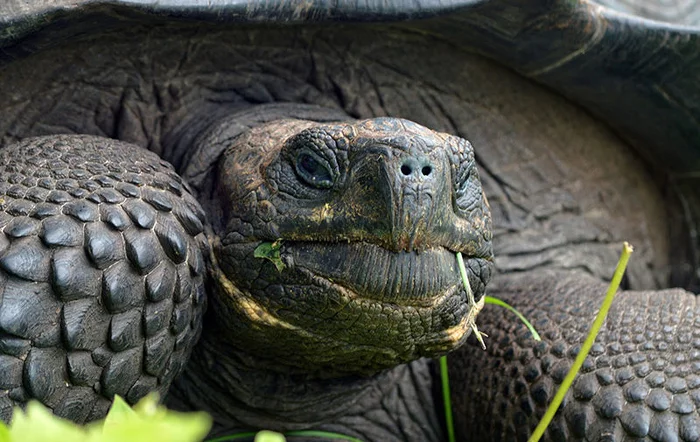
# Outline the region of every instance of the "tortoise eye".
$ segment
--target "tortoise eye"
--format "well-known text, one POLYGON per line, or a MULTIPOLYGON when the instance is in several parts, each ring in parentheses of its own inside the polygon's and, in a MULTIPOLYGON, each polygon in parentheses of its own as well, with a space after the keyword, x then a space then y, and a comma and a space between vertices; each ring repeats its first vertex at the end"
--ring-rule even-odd
POLYGON ((302 152, 297 157, 295 167, 298 175, 310 186, 322 189, 326 189, 332 187, 333 183, 333 176, 327 163, 321 159, 310 153, 306 152, 302 152))

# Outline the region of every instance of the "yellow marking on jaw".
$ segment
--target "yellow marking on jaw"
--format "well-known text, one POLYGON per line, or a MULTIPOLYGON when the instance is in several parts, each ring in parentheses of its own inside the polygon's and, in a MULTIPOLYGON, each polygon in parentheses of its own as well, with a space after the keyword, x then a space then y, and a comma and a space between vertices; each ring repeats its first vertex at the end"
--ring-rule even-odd
POLYGON ((218 265, 214 265, 214 272, 220 285, 233 301, 232 306, 240 313, 253 323, 271 327, 283 328, 290 330, 295 330, 299 328, 276 317, 253 299, 247 296, 234 285, 223 273, 218 267, 218 265))
POLYGON ((483 297, 472 306, 467 316, 461 320, 459 324, 445 330, 444 333, 449 342, 456 345, 462 338, 469 328, 473 329, 475 326, 475 321, 477 316, 483 308, 486 303, 483 297))
POLYGON ((467 318, 463 318, 460 323, 452 327, 447 329, 443 332, 450 344, 455 345, 460 341, 466 332, 469 328, 469 322, 467 318))
POLYGON ((253 323, 258 323, 267 326, 287 329, 289 330, 293 330, 298 328, 274 316, 259 304, 247 297, 242 297, 237 300, 237 307, 242 314, 253 323))
MULTIPOLYGON (((304 331, 297 327, 276 317, 261 305, 236 287, 227 277, 219 267, 217 258, 215 253, 211 253, 211 258, 212 268, 214 275, 220 286, 223 290, 233 302, 229 304, 233 306, 237 311, 251 321, 251 323, 272 327, 282 328, 290 330, 304 331)), ((211 250, 214 250, 214 245, 210 239, 211 250)))
POLYGON ((323 207, 314 209, 312 213, 311 219, 319 224, 324 221, 329 221, 333 218, 334 214, 334 210, 329 203, 325 203, 323 207))

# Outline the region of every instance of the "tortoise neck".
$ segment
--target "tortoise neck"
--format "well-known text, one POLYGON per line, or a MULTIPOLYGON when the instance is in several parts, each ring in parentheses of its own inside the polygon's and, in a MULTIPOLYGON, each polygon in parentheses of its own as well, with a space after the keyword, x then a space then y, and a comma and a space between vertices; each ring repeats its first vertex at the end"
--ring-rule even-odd
POLYGON ((405 364, 370 377, 352 376, 339 378, 321 379, 301 374, 288 374, 262 368, 257 358, 246 354, 220 341, 209 333, 204 335, 194 351, 184 372, 173 384, 169 392, 166 403, 171 408, 185 411, 200 410, 209 412, 214 418, 214 433, 271 429, 277 431, 288 431, 309 429, 342 416, 355 415, 379 406, 383 396, 393 389, 406 370, 405 364))

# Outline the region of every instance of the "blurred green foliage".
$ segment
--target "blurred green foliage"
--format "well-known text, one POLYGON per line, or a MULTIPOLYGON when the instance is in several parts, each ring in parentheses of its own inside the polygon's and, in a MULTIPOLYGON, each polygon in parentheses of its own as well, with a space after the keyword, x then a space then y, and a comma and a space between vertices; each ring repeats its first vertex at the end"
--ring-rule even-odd
POLYGON ((51 411, 36 401, 29 402, 25 410, 15 408, 10 426, 0 423, 0 442, 34 442, 57 441, 86 442, 153 442, 157 441, 178 442, 200 442, 208 433, 212 424, 212 418, 206 413, 201 412, 189 413, 182 413, 168 410, 158 403, 157 395, 153 394, 144 398, 132 408, 120 397, 116 396, 113 404, 105 419, 82 426, 54 416, 51 411))

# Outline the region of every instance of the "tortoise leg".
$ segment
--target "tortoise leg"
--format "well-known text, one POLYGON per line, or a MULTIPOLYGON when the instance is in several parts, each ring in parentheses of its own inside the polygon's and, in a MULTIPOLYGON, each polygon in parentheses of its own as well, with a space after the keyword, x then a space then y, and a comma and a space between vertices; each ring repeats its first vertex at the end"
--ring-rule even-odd
MULTIPOLYGON (((700 418, 695 404, 700 400, 700 334, 699 307, 693 294, 681 290, 625 291, 618 295, 592 350, 560 409, 545 435, 545 440, 568 441, 630 440, 687 441, 700 439, 700 418)), ((607 287, 598 280, 579 272, 544 272, 540 274, 502 275, 497 278, 490 293, 510 303, 530 319, 542 336, 543 342, 535 342, 524 327, 505 310, 486 307, 478 319, 479 328, 489 334, 487 352, 469 344, 450 356, 452 392, 460 440, 489 441, 526 440, 539 421, 574 359, 599 307, 607 287)))
POLYGON ((133 403, 153 389, 163 394, 184 364, 200 332, 204 301, 204 214, 172 167, 154 154, 127 143, 98 137, 61 135, 28 139, 0 150, 0 344, 0 418, 9 421, 12 407, 36 398, 60 416, 83 422, 103 417, 115 393, 133 403))

